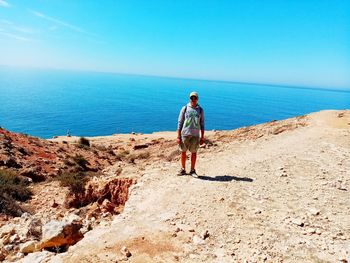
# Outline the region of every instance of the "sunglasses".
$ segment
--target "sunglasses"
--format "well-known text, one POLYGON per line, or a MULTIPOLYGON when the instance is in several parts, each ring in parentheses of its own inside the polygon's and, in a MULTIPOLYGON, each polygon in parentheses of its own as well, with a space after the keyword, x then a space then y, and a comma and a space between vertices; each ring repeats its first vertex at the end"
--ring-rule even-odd
POLYGON ((194 96, 190 97, 191 100, 198 100, 198 98, 194 96))

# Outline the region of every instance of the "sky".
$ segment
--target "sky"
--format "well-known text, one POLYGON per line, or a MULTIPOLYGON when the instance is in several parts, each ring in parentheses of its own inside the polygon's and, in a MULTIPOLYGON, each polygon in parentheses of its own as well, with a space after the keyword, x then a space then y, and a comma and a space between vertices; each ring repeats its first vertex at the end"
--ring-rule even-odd
POLYGON ((97 71, 149 75, 259 83, 268 83, 300 86, 350 88, 350 0, 344 0, 211 0, 107 0, 103 1, 81 0, 0 0, 0 65, 97 71))

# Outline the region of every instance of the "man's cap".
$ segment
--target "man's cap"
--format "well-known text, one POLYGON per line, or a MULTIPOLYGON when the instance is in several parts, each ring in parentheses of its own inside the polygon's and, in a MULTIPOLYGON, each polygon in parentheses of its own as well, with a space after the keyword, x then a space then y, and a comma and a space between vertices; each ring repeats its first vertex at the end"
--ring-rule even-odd
POLYGON ((194 92, 194 91, 190 93, 189 97, 192 98, 190 97, 194 96, 198 98, 199 97, 197 92, 194 92))

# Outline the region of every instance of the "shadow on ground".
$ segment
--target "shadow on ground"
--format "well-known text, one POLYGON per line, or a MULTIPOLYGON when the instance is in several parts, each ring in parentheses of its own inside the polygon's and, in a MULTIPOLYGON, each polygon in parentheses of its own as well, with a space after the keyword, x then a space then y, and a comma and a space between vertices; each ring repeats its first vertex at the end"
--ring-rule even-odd
POLYGON ((216 176, 212 177, 208 176, 198 176, 198 179, 210 181, 226 182, 231 181, 240 181, 249 182, 253 182, 253 179, 246 177, 240 177, 234 176, 225 175, 221 176, 216 176))

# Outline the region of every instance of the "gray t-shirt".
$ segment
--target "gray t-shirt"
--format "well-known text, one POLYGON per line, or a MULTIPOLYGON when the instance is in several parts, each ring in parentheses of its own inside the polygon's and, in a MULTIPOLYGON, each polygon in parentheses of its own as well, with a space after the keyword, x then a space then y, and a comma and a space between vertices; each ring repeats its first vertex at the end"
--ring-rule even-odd
POLYGON ((200 131, 205 129, 204 120, 204 112, 202 108, 198 105, 194 108, 192 107, 190 103, 189 103, 181 109, 178 120, 178 130, 181 130, 181 134, 183 137, 188 136, 195 136, 199 137, 200 135, 200 131))

